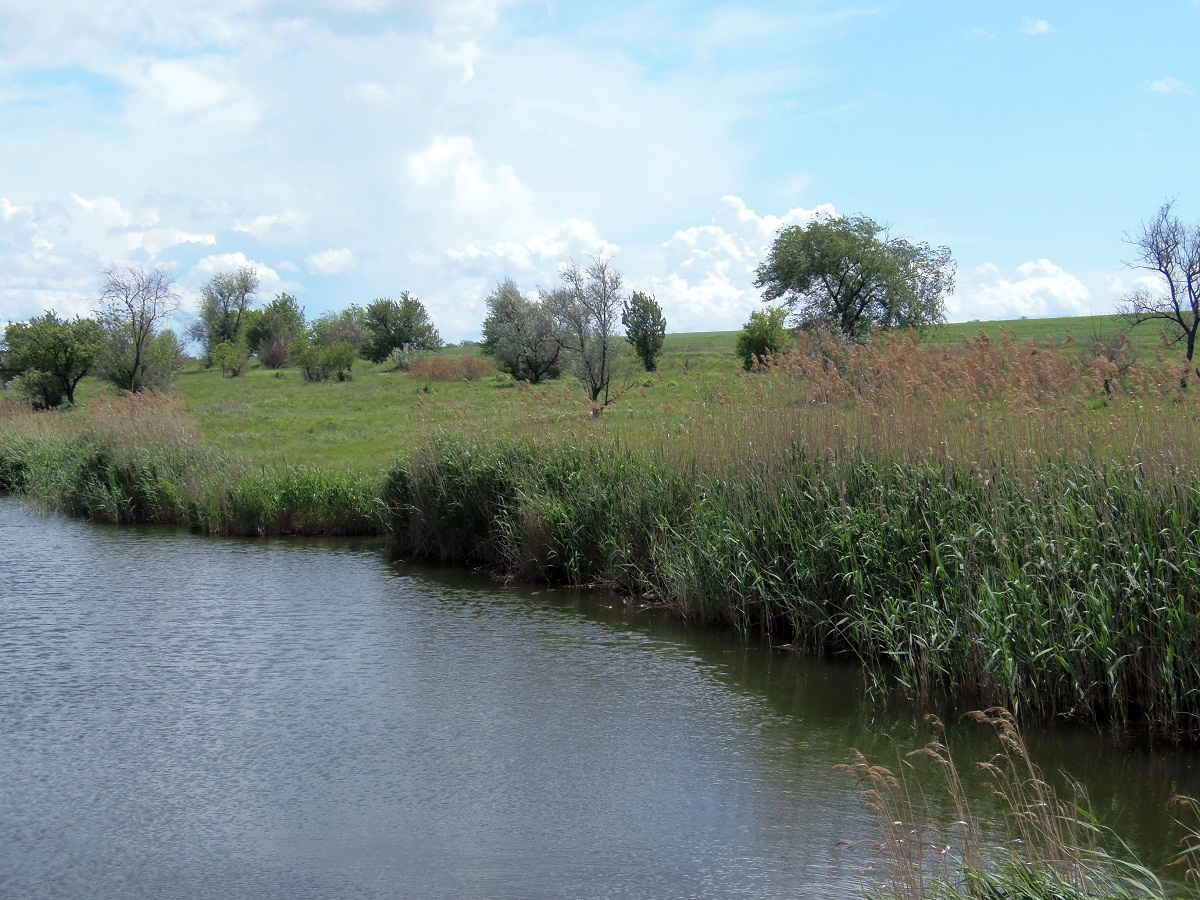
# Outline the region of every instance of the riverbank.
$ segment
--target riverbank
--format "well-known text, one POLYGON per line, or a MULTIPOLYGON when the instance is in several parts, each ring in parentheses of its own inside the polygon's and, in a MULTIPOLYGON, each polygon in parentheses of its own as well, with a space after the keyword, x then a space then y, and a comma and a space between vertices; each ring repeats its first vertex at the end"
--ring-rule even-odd
MULTIPOLYGON (((249 461, 204 439, 188 404, 173 396, 96 397, 85 409, 39 414, 9 406, 0 423, 0 487, 57 510, 109 522, 173 524, 215 534, 389 534, 405 555, 482 568, 502 576, 560 584, 595 585, 655 600, 688 619, 771 633, 776 642, 815 652, 852 654, 863 661, 878 691, 950 710, 1004 705, 1029 724, 1060 719, 1145 731, 1186 742, 1200 737, 1200 460, 1200 402, 1179 365, 1163 359, 1133 365, 1109 353, 974 339, 949 348, 901 337, 860 348, 803 345, 762 372, 739 376, 684 358, 677 378, 662 371, 601 416, 558 417, 567 384, 548 414, 537 394, 496 382, 504 403, 532 406, 529 417, 509 416, 508 427, 444 428, 407 449, 390 467, 350 468, 249 461)), ((455 422, 470 409, 454 403, 455 422)))

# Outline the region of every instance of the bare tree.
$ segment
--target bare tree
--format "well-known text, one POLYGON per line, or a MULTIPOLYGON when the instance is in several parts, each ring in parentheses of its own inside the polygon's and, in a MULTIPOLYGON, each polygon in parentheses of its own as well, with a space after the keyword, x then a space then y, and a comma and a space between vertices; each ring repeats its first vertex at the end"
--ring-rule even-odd
MULTIPOLYGON (((1148 321, 1163 322, 1172 343, 1183 344, 1187 360, 1193 364, 1200 321, 1200 224, 1188 227, 1172 212, 1173 201, 1166 201, 1149 223, 1143 221, 1140 234, 1125 239, 1136 249, 1136 259, 1128 265, 1157 274, 1161 279, 1161 290, 1143 288, 1126 295, 1119 304, 1119 311, 1135 325, 1148 321)), ((1200 366, 1195 369, 1200 376, 1200 366)))
POLYGON ((114 353, 122 357, 111 367, 113 380, 121 387, 131 391, 141 390, 146 385, 146 373, 151 349, 160 326, 179 306, 179 298, 172 276, 160 269, 130 265, 109 267, 104 273, 104 285, 99 302, 99 319, 109 334, 114 353))
POLYGON ((611 403, 611 381, 625 342, 619 332, 623 304, 621 275, 602 257, 593 257, 591 265, 583 270, 573 261, 563 268, 561 275, 563 286, 542 295, 543 302, 553 313, 557 326, 557 340, 572 362, 577 375, 587 391, 594 408, 598 410, 611 403))

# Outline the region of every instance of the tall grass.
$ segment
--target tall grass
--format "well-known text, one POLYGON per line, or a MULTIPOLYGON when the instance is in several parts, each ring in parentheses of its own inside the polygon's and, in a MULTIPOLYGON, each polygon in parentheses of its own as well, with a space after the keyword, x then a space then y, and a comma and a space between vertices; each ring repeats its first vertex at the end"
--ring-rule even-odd
POLYGON ((14 409, 0 421, 0 489, 28 495, 47 508, 115 524, 148 523, 179 525, 210 533, 243 534, 379 534, 384 528, 378 480, 361 474, 325 471, 301 466, 246 467, 200 439, 184 404, 175 396, 147 394, 99 399, 87 409, 45 413, 14 409))
POLYGON ((839 843, 851 848, 865 844, 876 852, 880 865, 866 868, 871 895, 889 900, 982 900, 1009 898, 1033 900, 1072 900, 1095 897, 1158 900, 1180 896, 1195 879, 1200 826, 1195 799, 1174 797, 1169 805, 1191 819, 1176 819, 1184 834, 1179 862, 1184 868, 1184 884, 1166 884, 1131 854, 1126 845, 1091 815, 1081 786, 1071 785, 1065 797, 1048 782, 1031 759, 1013 716, 1002 708, 970 713, 972 719, 994 730, 1000 750, 992 759, 975 763, 989 790, 969 791, 948 747, 941 722, 929 716, 937 733, 927 745, 909 753, 893 769, 873 763, 854 750, 852 763, 835 767, 852 776, 865 803, 878 822, 878 839, 839 843), (982 796, 995 807, 981 817, 970 798, 982 796))

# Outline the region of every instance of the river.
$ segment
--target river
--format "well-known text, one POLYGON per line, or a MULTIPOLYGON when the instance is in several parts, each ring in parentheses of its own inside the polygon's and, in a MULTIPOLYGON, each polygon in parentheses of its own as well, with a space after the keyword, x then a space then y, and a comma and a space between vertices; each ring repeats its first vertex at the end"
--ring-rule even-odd
MULTIPOLYGON (((834 846, 872 836, 871 821, 846 776, 832 770, 853 745, 888 763, 919 739, 919 715, 870 700, 855 664, 802 658, 735 635, 696 628, 606 595, 499 584, 480 575, 396 562, 377 541, 213 539, 165 529, 108 527, 35 512, 10 498, 0 500, 0 895, 94 897, 777 897, 858 895, 871 851, 834 846)), ((1195 753, 1056 728, 1028 736, 1040 763, 1084 779, 1097 812, 1157 866, 1170 854, 1164 801, 1176 791, 1200 792, 1195 753)), ((979 728, 952 728, 955 746, 976 747, 979 728)))

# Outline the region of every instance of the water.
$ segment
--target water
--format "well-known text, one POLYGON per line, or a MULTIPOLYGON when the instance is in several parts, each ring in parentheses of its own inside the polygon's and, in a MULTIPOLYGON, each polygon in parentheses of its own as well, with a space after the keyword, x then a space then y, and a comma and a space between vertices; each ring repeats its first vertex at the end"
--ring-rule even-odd
MULTIPOLYGON (((851 745, 888 758, 917 739, 913 713, 885 712, 865 698, 858 670, 849 664, 801 659, 732 636, 695 629, 603 596, 499 585, 483 577, 393 562, 378 544, 311 540, 236 541, 151 529, 114 529, 32 512, 0 498, 0 896, 292 897, 327 896, 483 897, 856 896, 869 853, 835 848, 837 840, 869 837, 872 826, 845 777, 832 770, 851 745)), ((1089 734, 1057 731, 1031 736, 1047 768, 1074 761, 1100 798, 1098 806, 1146 852, 1166 854, 1163 803, 1176 790, 1200 788, 1191 754, 1162 752, 1089 734)))

